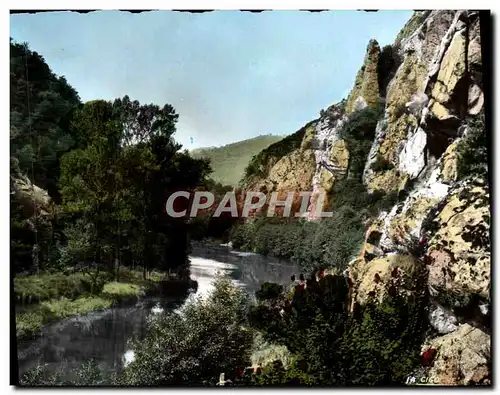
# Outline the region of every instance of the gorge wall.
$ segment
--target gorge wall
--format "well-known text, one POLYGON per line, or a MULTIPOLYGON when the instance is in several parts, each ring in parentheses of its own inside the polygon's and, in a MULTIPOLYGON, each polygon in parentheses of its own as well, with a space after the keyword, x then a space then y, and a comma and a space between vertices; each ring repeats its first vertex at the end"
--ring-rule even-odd
POLYGON ((375 40, 369 41, 364 62, 356 77, 354 86, 346 99, 330 107, 284 142, 276 143, 255 157, 242 183, 245 189, 283 192, 293 190, 314 191, 309 217, 314 220, 315 196, 322 192, 328 193, 330 203, 335 200, 334 185, 351 176, 353 155, 342 129, 356 114, 369 108, 379 109, 380 114, 362 171, 362 182, 369 193, 397 194, 398 200, 394 206, 366 222, 366 236, 359 255, 352 260, 344 273, 351 286, 351 308, 373 301, 381 301, 397 292, 411 299, 422 286, 428 298, 428 317, 432 329, 422 347, 422 354, 431 352, 434 360, 425 373, 443 384, 461 384, 482 383, 489 379, 491 367, 490 348, 490 201, 486 159, 473 171, 466 171, 467 148, 479 133, 484 136, 484 104, 480 18, 478 11, 416 11, 391 46, 381 48, 375 40))

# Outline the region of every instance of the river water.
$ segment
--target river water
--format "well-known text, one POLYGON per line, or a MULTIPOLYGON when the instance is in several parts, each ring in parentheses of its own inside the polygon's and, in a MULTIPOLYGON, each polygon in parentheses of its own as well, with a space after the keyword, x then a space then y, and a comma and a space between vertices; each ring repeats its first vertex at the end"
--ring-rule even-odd
MULTIPOLYGON (((66 319, 44 327, 41 336, 35 339, 18 343, 18 362, 20 375, 30 369, 39 365, 44 365, 48 371, 57 372, 65 379, 74 380, 75 369, 90 359, 96 360, 102 371, 109 373, 121 370, 126 363, 133 359, 133 351, 130 345, 131 341, 141 338, 145 332, 148 315, 181 308, 185 300, 166 299, 155 297, 146 297, 133 306, 121 306, 102 311, 66 319)), ((191 268, 191 278, 199 283, 195 295, 205 295, 210 292, 217 271, 229 275, 234 283, 245 288, 251 296, 260 288, 260 284, 267 281, 283 284, 289 283, 291 275, 298 272, 298 268, 278 260, 251 253, 235 251, 223 246, 195 244, 190 256, 191 268)))

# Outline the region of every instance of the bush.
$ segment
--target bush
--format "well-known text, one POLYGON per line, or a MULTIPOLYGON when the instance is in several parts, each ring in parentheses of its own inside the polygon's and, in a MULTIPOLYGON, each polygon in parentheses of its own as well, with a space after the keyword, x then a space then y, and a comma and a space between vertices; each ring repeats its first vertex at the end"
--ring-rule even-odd
POLYGON ((271 303, 262 303, 252 309, 249 322, 263 333, 266 341, 284 345, 292 354, 292 362, 286 367, 279 362, 266 366, 261 373, 253 379, 252 384, 271 385, 277 384, 292 385, 403 385, 408 375, 412 373, 419 363, 420 347, 424 339, 428 326, 425 307, 427 302, 424 292, 419 293, 412 299, 408 300, 398 296, 392 297, 379 304, 370 304, 356 308, 352 315, 348 313, 347 300, 348 289, 345 279, 341 276, 327 276, 318 282, 310 278, 306 290, 296 290, 288 304, 282 294, 271 303), (280 314, 277 306, 284 306, 284 315, 280 314))
POLYGON ((128 385, 214 385, 221 373, 226 373, 226 379, 235 377, 227 372, 233 372, 236 366, 249 366, 253 332, 245 329, 247 308, 249 300, 248 296, 243 290, 232 285, 229 279, 219 278, 214 282, 214 291, 205 299, 198 298, 188 302, 182 309, 182 314, 171 312, 158 315, 151 318, 145 338, 134 346, 135 358, 125 369, 124 380, 128 385))
POLYGON ((53 274, 47 273, 43 273, 38 275, 22 276, 15 277, 14 282, 14 292, 17 303, 28 304, 38 303, 45 300, 53 299, 63 297, 70 299, 86 294, 98 294, 102 289, 105 283, 112 279, 112 274, 103 271, 98 273, 93 271, 88 273, 82 273, 82 272, 70 274, 58 273, 53 274))
POLYGON ((371 304, 359 309, 354 316, 350 318, 343 340, 342 351, 345 357, 345 378, 346 384, 365 385, 385 385, 396 384, 403 385, 407 377, 419 364, 420 347, 424 339, 428 324, 425 312, 426 301, 422 295, 413 300, 406 300, 400 297, 394 297, 386 300, 380 305, 371 304))
POLYGON ((360 178, 363 172, 367 157, 373 142, 377 123, 383 113, 383 106, 379 105, 375 107, 366 107, 365 109, 357 111, 351 114, 349 118, 340 131, 340 137, 346 142, 349 153, 349 164, 348 168, 349 176, 355 178, 360 178))
POLYGON ((484 112, 482 112, 470 120, 467 125, 468 132, 465 138, 461 140, 457 148, 458 154, 458 163, 457 167, 458 179, 462 179, 468 176, 478 176, 487 178, 488 174, 488 148, 487 139, 484 121, 484 112))
POLYGON ((255 295, 258 300, 262 300, 273 299, 277 298, 282 292, 284 287, 280 285, 275 283, 266 282, 261 285, 261 289, 257 291, 255 295))
POLYGON ((233 232, 231 238, 234 248, 244 249, 290 261, 301 266, 307 272, 312 272, 320 267, 337 268, 344 269, 352 255, 356 253, 360 247, 363 238, 364 230, 362 220, 356 211, 347 206, 342 206, 334 211, 333 217, 323 219, 319 222, 311 222, 293 219, 279 223, 270 221, 266 218, 260 219, 254 222, 240 225, 233 232))
POLYGON ((76 380, 65 380, 57 373, 51 373, 43 366, 38 366, 26 372, 20 379, 19 385, 24 386, 97 386, 107 384, 114 384, 110 380, 106 380, 98 364, 95 360, 89 360, 76 369, 75 373, 76 377, 76 380))

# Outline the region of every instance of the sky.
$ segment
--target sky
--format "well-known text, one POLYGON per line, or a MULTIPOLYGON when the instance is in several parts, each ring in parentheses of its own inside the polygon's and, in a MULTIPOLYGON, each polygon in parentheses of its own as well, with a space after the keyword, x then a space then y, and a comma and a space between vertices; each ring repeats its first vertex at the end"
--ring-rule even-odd
POLYGON ((218 11, 206 13, 159 11, 138 14, 116 11, 100 11, 84 14, 69 12, 47 12, 35 14, 14 14, 10 16, 11 27, 10 36, 17 42, 28 42, 31 49, 41 54, 54 72, 65 77, 78 92, 83 101, 98 99, 112 100, 125 95, 142 103, 172 104, 180 116, 175 137, 187 149, 222 145, 265 134, 289 135, 299 129, 307 122, 318 117, 319 111, 347 97, 362 64, 368 41, 374 37, 382 47, 393 42, 397 34, 411 15, 412 11, 381 11, 377 12, 347 11, 312 12, 296 11, 267 11, 260 13, 233 11, 218 11))

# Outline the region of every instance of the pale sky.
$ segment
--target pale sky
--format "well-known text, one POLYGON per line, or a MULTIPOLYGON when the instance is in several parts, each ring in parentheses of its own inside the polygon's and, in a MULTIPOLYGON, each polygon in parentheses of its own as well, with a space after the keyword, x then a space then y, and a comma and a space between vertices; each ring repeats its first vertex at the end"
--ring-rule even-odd
POLYGON ((373 37, 382 46, 393 43, 397 34, 411 15, 413 11, 384 11, 374 12, 352 11, 307 12, 295 11, 268 11, 260 13, 225 11, 198 13, 159 11, 137 14, 115 11, 102 11, 85 14, 70 12, 47 12, 35 14, 14 14, 10 16, 12 38, 17 42, 28 42, 31 49, 40 53, 54 72, 65 77, 78 92, 82 100, 104 99, 109 100, 126 95, 143 103, 172 104, 180 116, 175 137, 187 149, 208 146, 218 146, 264 134, 290 135, 318 115, 320 110, 346 97, 354 82, 355 76, 362 63, 368 41, 373 37))

